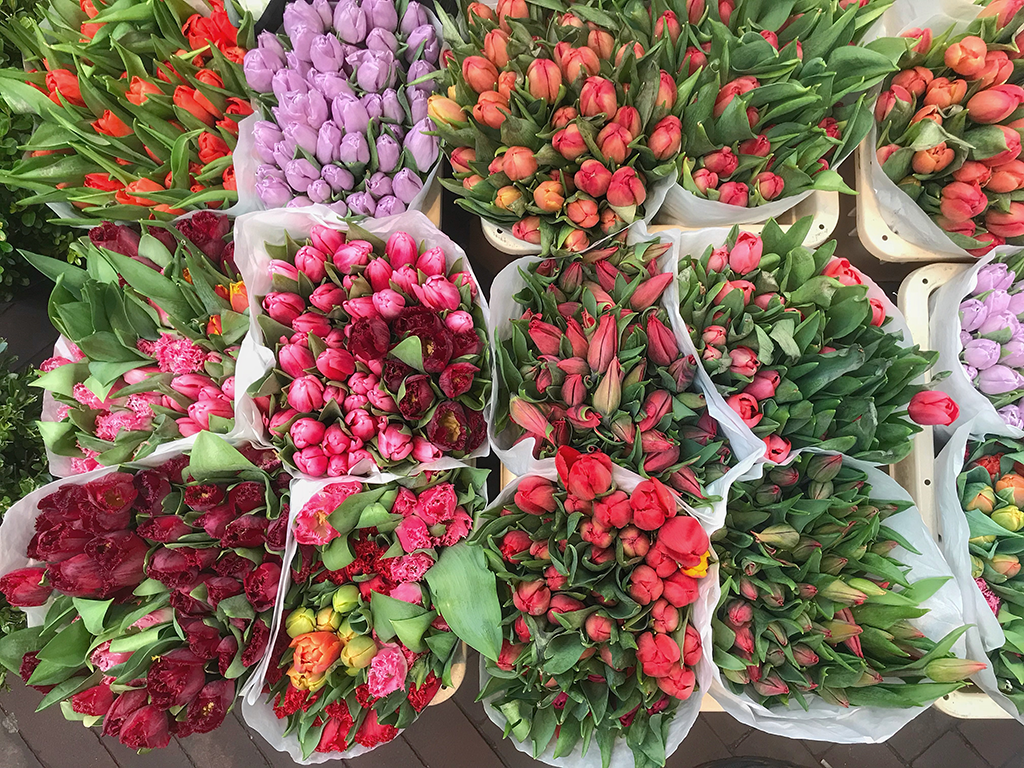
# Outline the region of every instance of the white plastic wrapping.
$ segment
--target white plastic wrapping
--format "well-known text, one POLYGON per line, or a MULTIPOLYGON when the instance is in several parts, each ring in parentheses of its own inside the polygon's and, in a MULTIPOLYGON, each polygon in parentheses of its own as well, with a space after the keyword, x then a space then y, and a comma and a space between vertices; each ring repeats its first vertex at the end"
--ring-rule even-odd
MULTIPOLYGON (((287 235, 300 242, 308 238, 312 227, 319 224, 347 232, 351 224, 322 204, 300 208, 278 209, 247 214, 237 219, 235 235, 235 262, 241 272, 247 289, 249 302, 250 328, 236 364, 235 409, 237 418, 240 413, 252 427, 254 439, 264 446, 271 447, 267 430, 249 389, 271 369, 276 361, 275 350, 266 343, 258 319, 264 312, 259 299, 272 290, 272 279, 267 270, 271 257, 266 248, 267 244, 282 245, 287 235)), ((478 290, 475 301, 481 306, 485 323, 489 326, 489 312, 487 303, 466 252, 431 223, 421 211, 409 211, 389 217, 362 220, 357 226, 385 240, 393 233, 405 231, 414 237, 424 248, 439 246, 444 250, 449 270, 460 259, 464 271, 469 273, 478 290)), ((462 460, 446 457, 416 467, 416 473, 426 469, 439 470, 462 466, 468 461, 485 456, 491 451, 487 441, 462 460)), ((383 482, 398 475, 376 470, 368 476, 383 482)), ((490 421, 490 406, 484 409, 484 419, 490 421)))
MULTIPOLYGON (((967 445, 974 435, 980 440, 996 436, 983 434, 974 423, 967 422, 954 433, 936 460, 936 476, 938 483, 935 493, 937 509, 937 534, 938 545, 952 571, 962 595, 965 621, 972 625, 966 636, 968 655, 976 660, 986 660, 989 651, 1001 648, 1005 642, 1005 636, 998 620, 988 605, 973 576, 968 542, 970 531, 957 488, 957 478, 963 469, 967 445)), ((1024 723, 1024 714, 1019 713, 1015 705, 999 691, 994 671, 988 666, 971 678, 978 686, 1012 716, 1024 723)))
POLYGON ((676 182, 669 188, 661 212, 660 219, 663 223, 691 227, 730 227, 734 225, 755 224, 763 223, 770 218, 779 218, 811 195, 815 190, 808 190, 800 194, 771 201, 756 207, 741 207, 699 197, 676 182))
MULTIPOLYGON (((709 567, 707 575, 699 581, 698 600, 692 604, 691 622, 700 635, 703 652, 701 659, 694 668, 697 684, 690 698, 680 703, 669 726, 665 756, 669 758, 686 737, 698 716, 704 694, 709 692, 714 674, 714 664, 711 657, 712 642, 711 621, 720 596, 718 564, 714 563, 709 567)), ((601 754, 596 742, 592 742, 586 755, 582 755, 582 745, 578 743, 571 754, 555 758, 553 743, 537 758, 540 762, 560 768, 600 768, 602 763, 601 754)), ((634 758, 623 736, 615 740, 609 768, 633 768, 634 758)), ((679 500, 678 509, 698 520, 709 536, 721 525, 706 510, 694 509, 679 500)), ((628 493, 632 492, 644 478, 615 465, 612 475, 616 487, 628 493)), ((554 458, 535 462, 526 474, 543 477, 556 482, 558 478, 554 458)), ((500 506, 511 502, 521 477, 505 486, 491 506, 500 506)), ((506 724, 504 716, 490 704, 494 696, 483 701, 485 711, 490 720, 502 730, 506 724)), ((508 740, 522 753, 532 756, 532 742, 520 742, 510 735, 508 740)), ((485 661, 480 659, 480 685, 481 691, 490 678, 486 671, 485 661)))
MULTIPOLYGON (((769 733, 790 738, 843 743, 883 743, 928 707, 897 709, 865 706, 844 708, 827 702, 812 694, 807 697, 809 708, 806 712, 795 700, 786 707, 766 708, 746 694, 733 694, 715 666, 710 694, 722 709, 744 724, 769 733)), ((917 555, 898 547, 892 555, 909 567, 908 578, 912 583, 926 578, 954 576, 916 507, 912 507, 886 519, 885 525, 904 536, 921 554, 917 555)), ((956 581, 951 577, 934 595, 921 604, 930 613, 911 622, 929 638, 936 641, 965 623, 963 600, 956 581)), ((911 497, 897 482, 880 470, 864 462, 844 457, 844 464, 865 472, 872 487, 871 498, 912 501, 911 497)), ((953 652, 961 658, 970 649, 962 636, 954 646, 953 652)), ((819 453, 815 448, 805 451, 819 453)))

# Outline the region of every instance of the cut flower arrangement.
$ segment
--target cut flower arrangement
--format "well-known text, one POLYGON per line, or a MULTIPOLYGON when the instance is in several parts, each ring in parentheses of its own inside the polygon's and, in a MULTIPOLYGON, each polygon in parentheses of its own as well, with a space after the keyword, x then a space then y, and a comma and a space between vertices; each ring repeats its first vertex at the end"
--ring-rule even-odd
POLYGON ((598 451, 586 455, 563 445, 553 461, 538 465, 538 473, 519 478, 482 517, 471 540, 482 549, 498 581, 496 595, 485 596, 501 605, 502 650, 496 660, 487 660, 481 695, 490 716, 529 751, 547 761, 597 748, 603 767, 628 747, 636 767, 662 766, 696 718, 700 696, 708 681, 700 627, 706 627, 717 589, 717 569, 712 567, 708 535, 672 490, 656 479, 645 480, 613 466, 612 458, 598 451))
POLYGON ((0 580, 0 588, 12 606, 46 606, 43 622, 0 639, 0 662, 45 694, 41 707, 59 703, 66 718, 96 726, 134 750, 165 748, 173 735, 179 738, 219 728, 243 684, 267 650, 286 534, 288 477, 273 453, 242 445, 238 449, 206 432, 190 450, 147 468, 135 465, 90 474, 85 482, 66 480, 37 491, 7 512, 3 527, 5 540, 25 542, 29 566, 8 572, 0 580))
MULTIPOLYGON (((265 246, 274 290, 256 298, 265 312, 258 319, 264 340, 275 349, 272 369, 250 389, 274 444, 287 462, 312 477, 370 473, 375 471, 406 472, 417 464, 469 457, 486 445, 486 425, 483 413, 490 394, 490 370, 484 305, 468 267, 438 246, 429 247, 390 224, 386 240, 352 225, 346 231, 333 225, 315 224, 307 241, 265 246)), ((421 213, 408 213, 417 218, 427 225, 421 213)))
MULTIPOLYGON (((282 621, 263 689, 281 726, 272 734, 264 733, 277 747, 305 760, 316 753, 357 754, 394 739, 434 699, 442 685, 452 686, 451 673, 460 643, 440 613, 439 588, 449 593, 466 589, 466 581, 439 584, 432 569, 439 557, 468 536, 474 520, 486 502, 483 489, 488 470, 462 469, 427 473, 385 485, 369 485, 351 479, 321 483, 291 522, 297 549, 283 601, 282 621)), ((245 708, 246 719, 252 721, 252 712, 245 708)))
POLYGON ((29 154, 10 171, 0 175, 0 183, 36 191, 31 202, 70 203, 92 222, 110 220, 170 219, 189 210, 226 207, 237 199, 232 156, 241 119, 252 112, 246 93, 241 64, 251 32, 251 19, 245 17, 242 31, 234 29, 220 0, 204 1, 206 15, 181 0, 123 0, 105 5, 101 0, 83 0, 79 3, 47 2, 35 19, 20 16, 6 23, 3 31, 25 55, 25 67, 0 70, 5 98, 14 109, 35 114, 39 124, 25 148, 29 154))
POLYGON ((52 414, 45 414, 41 432, 51 453, 71 460, 62 475, 145 457, 161 444, 206 430, 228 434, 234 426, 234 367, 241 340, 249 328, 246 289, 234 265, 230 218, 203 210, 170 226, 156 224, 142 225, 142 233, 131 227, 106 222, 72 245, 85 264, 85 269, 40 256, 25 254, 34 265, 57 282, 50 299, 50 320, 64 337, 57 349, 67 351, 45 361, 35 385, 47 390, 56 401, 52 414))

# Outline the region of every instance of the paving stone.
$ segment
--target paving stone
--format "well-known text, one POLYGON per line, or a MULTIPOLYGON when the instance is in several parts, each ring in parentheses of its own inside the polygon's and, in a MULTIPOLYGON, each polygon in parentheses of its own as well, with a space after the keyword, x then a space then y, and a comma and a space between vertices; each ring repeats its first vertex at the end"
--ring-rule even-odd
POLYGON ((115 738, 101 737, 100 742, 120 768, 197 768, 182 749, 179 741, 173 738, 167 747, 144 754, 139 754, 135 751, 119 743, 115 738))
MULTIPOLYGON (((346 760, 345 765, 355 768, 423 768, 423 764, 413 751, 409 744, 401 736, 396 739, 352 760, 346 760)), ((286 755, 289 764, 294 765, 286 755)))
POLYGON ((771 758, 790 762, 798 766, 820 768, 820 763, 799 740, 788 739, 755 730, 731 749, 732 754, 736 756, 771 758))
MULTIPOLYGON (((235 718, 261 755, 266 763, 272 768, 294 768, 295 764, 288 753, 279 751, 266 742, 259 734, 252 730, 245 724, 240 710, 241 702, 236 700, 235 708, 229 716, 235 718)), ((205 768, 203 765, 198 768, 205 768)))
POLYGON ((854 745, 826 745, 830 748, 820 758, 832 768, 906 768, 907 764, 885 744, 858 744, 854 745))
POLYGON ((971 748, 959 733, 954 729, 941 737, 920 755, 912 764, 912 768, 977 768, 987 768, 987 763, 971 748))
MULTIPOLYGON (((958 729, 967 742, 994 768, 998 768, 1016 755, 1024 750, 1024 725, 1014 720, 964 720, 959 723, 958 729)), ((1024 765, 1023 758, 1020 765, 1024 765)))
POLYGON ((752 729, 748 726, 741 723, 727 713, 717 712, 701 715, 727 748, 731 748, 744 738, 751 733, 752 729))
MULTIPOLYGON (((235 717, 227 717, 219 728, 207 734, 197 734, 178 740, 179 745, 195 765, 200 767, 213 766, 220 768, 269 768, 269 763, 253 742, 250 731, 235 717)), ((252 734, 257 738, 261 738, 256 734, 252 734)))
POLYGON ((820 759, 823 755, 835 745, 831 742, 827 742, 810 740, 802 740, 801 742, 815 757, 820 759))
POLYGON ((708 723, 706 715, 698 717, 690 731, 675 753, 667 759, 666 768, 691 768, 710 761, 726 758, 730 756, 729 750, 708 723))
POLYGON ((6 768, 42 768, 42 765, 32 752, 28 745, 18 732, 17 717, 10 714, 0 714, 0 764, 6 768))
POLYGON ((955 730, 960 721, 941 712, 936 707, 931 707, 913 720, 896 734, 887 742, 901 758, 908 762, 912 762, 916 757, 920 755, 940 737, 947 732, 955 730))
POLYGON ((453 697, 453 701, 471 721, 478 725, 489 721, 487 717, 483 703, 474 701, 479 691, 479 654, 475 651, 471 651, 467 657, 467 675, 453 697))
POLYGON ((426 708, 415 723, 403 735, 426 768, 450 768, 456 749, 460 763, 478 768, 503 768, 502 763, 470 721, 457 706, 438 706, 426 708))

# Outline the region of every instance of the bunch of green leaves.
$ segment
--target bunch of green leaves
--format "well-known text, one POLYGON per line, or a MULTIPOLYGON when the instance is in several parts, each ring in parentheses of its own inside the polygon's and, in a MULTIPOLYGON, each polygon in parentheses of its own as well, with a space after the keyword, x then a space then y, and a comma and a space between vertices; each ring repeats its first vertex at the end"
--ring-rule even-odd
POLYGON ((785 706, 794 701, 806 709, 811 696, 839 706, 920 707, 965 685, 960 678, 977 670, 968 662, 950 664, 952 646, 968 627, 960 627, 936 642, 925 637, 912 623, 929 612, 920 606, 949 579, 940 577, 910 580, 908 567, 891 554, 898 547, 919 554, 899 533, 884 524, 886 519, 910 509, 911 502, 875 499, 864 472, 846 465, 839 454, 802 453, 790 466, 772 468, 762 480, 736 483, 731 489, 725 526, 712 536, 721 564, 722 597, 713 623, 714 659, 731 689, 767 706, 785 706))
MULTIPOLYGON (((717 272, 708 268, 713 249, 710 245, 702 256, 682 255, 680 262, 680 312, 699 353, 708 346, 701 336, 709 325, 726 327, 726 352, 742 346, 754 351, 762 370, 776 370, 782 377, 773 397, 759 403, 763 417, 752 429, 759 438, 778 434, 795 448, 812 447, 840 452, 874 463, 893 463, 905 457, 911 448, 909 438, 921 429, 907 418, 906 406, 916 393, 925 389, 920 377, 933 365, 938 355, 910 345, 900 332, 886 329, 892 318, 875 327, 866 285, 846 285, 821 273, 833 258, 837 242, 832 240, 813 250, 802 245, 812 221, 808 216, 784 231, 771 219, 762 231, 763 254, 756 270, 740 275, 727 266, 717 272), (719 302, 715 301, 727 282, 739 279, 751 282, 755 288, 750 303, 745 304, 742 290, 732 290, 719 302), (753 297, 771 295, 764 309, 755 305, 753 297)), ((728 353, 715 360, 704 355, 704 366, 721 393, 727 398, 742 391, 751 379, 731 372, 728 353)), ((734 227, 724 247, 731 251, 740 233, 734 227)))

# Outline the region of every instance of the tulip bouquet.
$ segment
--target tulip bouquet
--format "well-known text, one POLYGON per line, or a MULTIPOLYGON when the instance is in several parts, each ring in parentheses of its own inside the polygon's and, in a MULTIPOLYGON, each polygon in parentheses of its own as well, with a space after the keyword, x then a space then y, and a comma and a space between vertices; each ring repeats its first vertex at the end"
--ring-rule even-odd
POLYGON ((388 742, 417 718, 443 685, 452 686, 451 671, 459 642, 439 612, 430 570, 447 549, 468 536, 474 519, 485 503, 484 488, 487 470, 462 469, 428 473, 396 483, 369 486, 357 481, 331 482, 317 490, 294 518, 291 528, 298 548, 291 570, 292 582, 284 599, 283 622, 267 675, 265 691, 282 728, 280 739, 293 744, 287 751, 306 759, 313 753, 343 753, 388 742))
POLYGON ((1019 557, 1024 551, 1024 536, 1020 532, 1024 527, 1024 452, 1018 442, 1002 438, 969 442, 966 463, 956 482, 960 505, 967 520, 971 537, 968 541, 972 575, 983 598, 997 619, 1004 636, 1005 644, 990 651, 988 657, 999 691, 1011 701, 1020 715, 1024 715, 1024 578, 1019 557))
POLYGON ((258 318, 266 342, 276 345, 272 369, 250 389, 272 437, 286 462, 313 477, 407 470, 415 464, 470 456, 487 442, 483 411, 491 390, 484 312, 474 279, 459 261, 450 262, 441 246, 422 249, 408 231, 393 232, 386 241, 353 225, 345 231, 317 223, 306 242, 267 246, 273 291, 257 298, 266 313, 258 318))
POLYGON ((1004 243, 1024 244, 1024 162, 1018 159, 1021 151, 1019 108, 1024 99, 1024 78, 1013 63, 1022 56, 1018 31, 1024 21, 1020 4, 1009 0, 995 0, 982 6, 977 19, 959 34, 950 30, 934 38, 931 30, 913 30, 918 44, 900 60, 900 69, 877 100, 874 113, 878 124, 877 159, 883 173, 920 206, 955 244, 977 257, 1004 243))
POLYGON ((247 53, 244 66, 247 80, 268 119, 255 123, 253 140, 260 163, 256 171, 256 193, 266 208, 324 203, 343 216, 387 216, 402 212, 419 198, 420 189, 439 159, 438 140, 427 117, 427 96, 433 92, 441 44, 430 16, 417 0, 365 0, 342 0, 335 5, 327 0, 297 0, 284 7, 284 46, 279 35, 261 33, 257 48, 247 53))
POLYGON ((766 456, 773 461, 783 461, 792 447, 814 447, 845 452, 868 461, 880 463, 899 461, 911 448, 908 438, 920 429, 908 416, 919 424, 951 424, 957 416, 957 407, 947 395, 926 391, 917 381, 938 356, 910 345, 881 300, 870 296, 861 274, 844 259, 834 257, 835 240, 811 251, 801 245, 812 220, 805 218, 785 233, 771 220, 760 236, 732 231, 720 247, 708 247, 701 256, 683 256, 680 261, 680 314, 705 367, 726 402, 766 445, 766 456))
POLYGON ((725 473, 732 462, 730 450, 694 381, 697 366, 694 358, 680 352, 669 318, 659 299, 672 280, 672 273, 660 272, 658 262, 670 245, 653 240, 633 245, 615 245, 562 259, 530 260, 509 265, 510 276, 517 274, 526 286, 517 294, 507 330, 499 329, 498 358, 499 382, 495 396, 494 445, 509 450, 512 442, 532 441, 533 458, 552 457, 562 445, 605 452, 620 466, 660 478, 693 500, 705 500, 707 485, 725 473))
POLYGON ((141 235, 135 229, 106 222, 72 246, 86 264, 84 269, 41 256, 25 255, 57 283, 50 300, 50 319, 64 337, 57 354, 41 364, 42 376, 34 383, 54 395, 56 411, 42 423, 42 435, 51 454, 70 458, 70 474, 146 456, 162 443, 205 430, 226 433, 234 427, 234 362, 248 325, 246 291, 233 262, 233 242, 224 242, 232 227, 229 217, 203 210, 170 226, 144 225, 141 235))
POLYGON ((698 686, 705 687, 701 630, 708 618, 708 595, 716 586, 714 575, 708 576, 710 546, 707 534, 673 491, 656 479, 645 480, 613 468, 612 458, 599 451, 586 455, 564 445, 557 451, 553 469, 521 478, 482 516, 473 535, 498 580, 497 598, 502 607, 502 650, 496 661, 487 661, 487 677, 481 691, 489 716, 545 760, 575 752, 586 753, 595 739, 605 768, 626 742, 637 766, 661 766, 697 716, 699 695, 686 705, 698 686))
POLYGON ((978 271, 973 290, 959 305, 960 328, 960 361, 964 372, 975 388, 989 400, 1004 423, 1019 429, 1024 428, 1024 392, 1024 330, 1017 315, 1024 315, 1024 281, 1019 281, 1017 276, 1024 270, 1024 254, 1011 255, 1001 255, 978 271))
POLYGON ((731 489, 725 527, 712 536, 721 564, 722 594, 713 626, 716 662, 730 689, 770 708, 797 702, 804 710, 815 697, 838 707, 920 707, 963 686, 965 678, 985 667, 985 663, 957 660, 949 651, 968 627, 963 626, 934 642, 915 623, 930 612, 924 603, 942 587, 948 577, 916 578, 899 551, 922 555, 893 522, 913 503, 877 499, 868 475, 833 453, 804 453, 787 466, 771 466, 762 480, 736 483, 731 489))
POLYGON ((510 225, 516 238, 548 248, 583 251, 600 235, 612 233, 645 216, 653 186, 661 179, 674 180, 682 138, 681 109, 689 98, 694 78, 663 69, 648 19, 646 32, 626 24, 623 16, 599 7, 554 3, 529 4, 524 0, 501 0, 496 13, 478 2, 471 3, 457 20, 441 14, 454 55, 447 68, 448 96, 432 96, 428 107, 457 180, 443 183, 460 195, 459 205, 489 220, 510 225))
POLYGON ((0 639, 0 662, 46 695, 40 707, 59 703, 66 718, 91 726, 102 724, 103 733, 138 751, 166 747, 171 738, 209 732, 220 726, 240 686, 266 652, 270 635, 269 618, 277 591, 286 534, 288 477, 272 452, 232 446, 207 433, 190 452, 148 469, 136 466, 91 475, 88 482, 51 485, 8 513, 3 534, 26 540, 30 565, 0 577, 0 589, 13 606, 48 606, 43 623, 0 639), (13 529, 12 517, 37 517, 23 521, 25 534, 13 529))
POLYGON ((3 31, 24 53, 27 67, 0 70, 0 82, 10 104, 38 116, 39 124, 26 147, 29 155, 0 177, 0 183, 36 191, 33 202, 70 203, 90 220, 170 219, 189 210, 221 207, 236 200, 232 157, 240 120, 253 111, 245 97, 241 63, 250 33, 248 17, 239 32, 229 22, 222 0, 206 0, 206 16, 179 0, 132 0, 104 5, 101 0, 81 0, 80 4, 54 2, 46 5, 45 24, 20 17, 6 22, 3 31))

